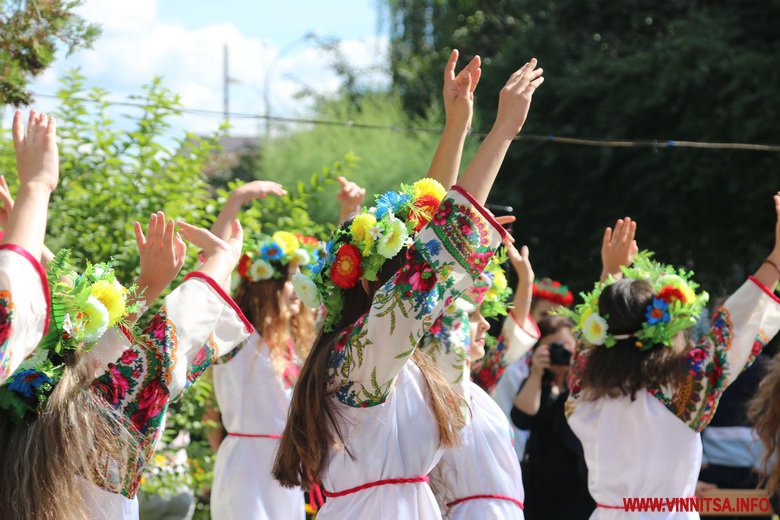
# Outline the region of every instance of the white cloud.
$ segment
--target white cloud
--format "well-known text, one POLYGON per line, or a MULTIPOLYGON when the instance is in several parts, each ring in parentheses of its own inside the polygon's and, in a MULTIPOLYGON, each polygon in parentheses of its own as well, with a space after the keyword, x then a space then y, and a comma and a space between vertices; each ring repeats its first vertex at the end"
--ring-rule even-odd
MULTIPOLYGON (((54 67, 35 80, 32 87, 35 92, 43 94, 55 93, 59 77, 69 68, 80 67, 88 86, 99 86, 111 92, 110 99, 124 100, 129 94, 136 93, 156 75, 162 75, 165 86, 180 94, 182 103, 189 108, 221 111, 223 103, 223 45, 229 45, 230 76, 238 82, 230 86, 230 108, 232 112, 251 113, 264 113, 263 89, 267 70, 272 70, 270 96, 274 115, 302 115, 307 108, 293 97, 304 86, 322 93, 332 92, 339 87, 339 80, 329 68, 328 59, 310 42, 301 41, 280 51, 275 45, 259 38, 245 35, 232 23, 211 24, 192 30, 159 19, 157 0, 135 0, 131 2, 118 2, 114 0, 88 0, 80 9, 84 17, 102 25, 103 33, 91 50, 83 50, 66 59, 60 59, 54 67)), ((371 38, 364 41, 344 41, 341 48, 350 62, 360 69, 382 63, 388 44, 385 39, 371 38)), ((204 133, 215 129, 220 123, 220 117, 184 115, 175 122, 175 128, 204 133)), ((262 121, 234 120, 234 134, 256 134, 262 121)), ((35 105, 44 110, 52 110, 54 103, 40 97, 35 105)), ((381 74, 373 74, 366 79, 372 83, 386 84, 387 78, 381 74)), ((126 113, 132 109, 122 108, 119 113, 126 113)))

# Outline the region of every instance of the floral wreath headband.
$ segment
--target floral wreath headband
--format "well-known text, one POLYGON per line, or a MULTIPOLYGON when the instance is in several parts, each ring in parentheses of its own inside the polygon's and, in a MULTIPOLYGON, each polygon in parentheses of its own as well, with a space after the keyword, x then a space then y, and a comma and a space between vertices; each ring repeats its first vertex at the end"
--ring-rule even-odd
POLYGON ((574 300, 572 292, 564 285, 557 281, 546 279, 534 281, 532 297, 535 299, 541 299, 549 301, 553 303, 567 307, 571 306, 574 300))
POLYGON ((587 294, 582 294, 583 303, 576 306, 574 310, 562 308, 557 313, 570 317, 575 322, 575 332, 590 345, 612 347, 620 340, 635 339, 635 346, 641 350, 646 350, 658 345, 673 347, 675 335, 694 326, 709 298, 708 294, 703 291, 697 293, 698 285, 692 278, 693 272, 658 263, 650 259, 653 253, 645 251, 637 255, 631 267, 622 267, 624 278, 645 281, 651 284, 654 292, 651 303, 645 310, 645 319, 640 330, 633 333, 616 335, 610 332, 607 323, 609 316, 599 316, 599 299, 604 289, 618 280, 610 276, 606 281, 597 283, 593 291, 587 294))
POLYGON ((324 305, 326 311, 324 330, 330 333, 340 318, 344 303, 344 290, 355 287, 360 280, 375 281, 386 261, 394 257, 405 247, 411 244, 417 233, 431 220, 446 194, 444 187, 434 179, 424 178, 411 185, 402 185, 400 190, 388 192, 376 197, 374 206, 369 209, 362 208, 347 229, 342 228, 336 231, 325 249, 325 253, 318 263, 311 268, 309 276, 297 273, 292 280, 297 294, 304 304, 312 308, 324 305))
POLYGON ((505 248, 501 247, 488 264, 477 282, 460 297, 462 307, 470 314, 478 308, 483 317, 489 319, 507 315, 513 292, 508 283, 505 271, 503 267, 508 258, 505 248))
POLYGON ((242 279, 253 282, 271 279, 279 279, 287 276, 287 266, 291 263, 296 263, 303 269, 310 267, 318 262, 322 254, 322 248, 318 238, 296 234, 285 231, 278 231, 271 236, 263 235, 247 242, 244 248, 245 252, 240 259, 236 270, 242 279))
POLYGON ((51 328, 30 356, 23 361, 11 377, 0 386, 0 409, 9 412, 13 420, 18 423, 35 418, 63 375, 66 356, 71 353, 90 351, 110 327, 124 324, 128 316, 140 310, 141 303, 128 304, 128 296, 136 287, 126 288, 119 283, 110 263, 89 264, 80 276, 75 272, 70 263, 70 250, 61 250, 49 264, 47 276, 49 281, 51 302, 51 328))

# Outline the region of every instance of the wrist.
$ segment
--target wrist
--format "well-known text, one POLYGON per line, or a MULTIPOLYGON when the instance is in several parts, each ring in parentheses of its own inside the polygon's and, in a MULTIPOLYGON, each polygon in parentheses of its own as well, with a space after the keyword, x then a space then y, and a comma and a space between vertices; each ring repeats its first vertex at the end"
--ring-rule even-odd
POLYGON ((491 137, 505 141, 510 142, 518 135, 521 128, 518 128, 517 125, 507 123, 497 120, 492 127, 487 137, 491 137))
POLYGON ((148 304, 154 301, 163 291, 166 285, 168 285, 146 278, 142 273, 136 281, 137 290, 134 296, 138 299, 142 299, 148 304))
POLYGON ((774 249, 767 258, 767 260, 779 266, 780 266, 780 249, 774 249))
POLYGON ((445 122, 443 133, 453 136, 457 136, 465 139, 469 132, 471 124, 470 123, 470 118, 462 121, 456 119, 454 120, 448 117, 445 122))
POLYGON ((49 197, 53 191, 53 187, 48 183, 41 181, 29 181, 21 183, 16 199, 16 203, 23 193, 24 194, 49 197))
POLYGON ((228 205, 240 208, 242 206, 247 202, 248 198, 244 191, 239 187, 231 193, 229 197, 226 205, 228 205))

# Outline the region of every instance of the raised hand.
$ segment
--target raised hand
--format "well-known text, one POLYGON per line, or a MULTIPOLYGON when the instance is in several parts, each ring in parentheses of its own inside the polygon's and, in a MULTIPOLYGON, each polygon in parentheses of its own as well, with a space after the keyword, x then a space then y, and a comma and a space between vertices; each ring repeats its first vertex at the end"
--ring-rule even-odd
POLYGON ((502 137, 510 139, 515 137, 523 127, 528 114, 533 94, 538 87, 543 83, 543 69, 536 68, 537 60, 533 58, 517 71, 512 74, 500 93, 496 120, 493 127, 493 131, 498 132, 502 137))
POLYGON ((767 287, 774 289, 777 285, 780 278, 780 191, 773 196, 774 209, 776 214, 775 237, 775 241, 773 250, 763 263, 755 274, 755 278, 767 287))
POLYGON ((617 278, 622 276, 621 266, 630 266, 634 258, 638 252, 638 247, 635 239, 637 223, 626 217, 617 221, 614 228, 606 228, 603 238, 601 251, 602 265, 602 269, 601 280, 603 281, 610 275, 617 278))
POLYGON ((240 257, 243 245, 243 231, 238 220, 234 220, 231 224, 231 233, 228 240, 224 240, 205 229, 194 226, 181 221, 178 223, 181 234, 184 238, 202 250, 203 265, 197 270, 208 275, 224 287, 228 284, 230 276, 240 257))
POLYGON ((366 190, 354 182, 350 181, 343 176, 339 176, 337 180, 341 186, 341 189, 337 196, 340 206, 339 225, 359 211, 362 204, 365 198, 366 190))
POLYGON ((39 184, 45 187, 51 192, 56 188, 59 178, 59 158, 56 140, 56 123, 54 117, 50 118, 45 114, 30 110, 26 133, 20 110, 15 112, 13 123, 13 138, 16 155, 18 175, 22 185, 39 184))
POLYGON ((2 202, 2 208, 0 208, 0 227, 5 229, 9 221, 14 204, 14 200, 11 194, 4 176, 0 174, 0 202, 2 202))
POLYGON ((158 212, 151 215, 147 227, 147 232, 145 236, 140 222, 135 222, 134 226, 140 258, 141 273, 136 283, 145 302, 152 303, 180 272, 186 257, 186 245, 180 236, 175 232, 176 224, 172 219, 166 220, 164 212, 158 212))
POLYGON ((510 262, 518 277, 518 281, 514 296, 514 302, 511 310, 512 314, 519 323, 523 323, 527 316, 529 316, 532 301, 534 277, 534 272, 530 260, 530 255, 528 247, 523 245, 519 251, 513 244, 505 239, 504 244, 507 249, 510 262))
POLYGON ((481 60, 479 56, 475 56, 468 65, 455 75, 456 66, 460 51, 453 49, 444 71, 443 98, 447 125, 453 125, 459 129, 468 130, 472 123, 474 92, 481 76, 481 60))
POLYGON ((240 186, 231 192, 230 196, 211 228, 211 232, 216 236, 225 241, 231 237, 232 223, 237 217, 243 205, 253 200, 265 198, 269 196, 276 196, 280 197, 288 194, 281 185, 275 182, 270 181, 256 180, 240 186))
POLYGON ((252 200, 264 198, 268 196, 283 196, 287 193, 284 189, 281 184, 271 181, 257 180, 242 185, 237 188, 231 193, 231 197, 234 197, 244 204, 252 200))

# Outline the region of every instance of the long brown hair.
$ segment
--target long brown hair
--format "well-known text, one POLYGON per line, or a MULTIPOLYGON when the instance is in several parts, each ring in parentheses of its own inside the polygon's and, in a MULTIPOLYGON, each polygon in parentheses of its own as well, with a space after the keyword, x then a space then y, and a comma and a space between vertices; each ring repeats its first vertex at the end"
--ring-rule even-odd
POLYGON ((23 424, 15 424, 6 413, 0 413, 0 500, 2 518, 33 520, 88 520, 82 499, 83 485, 81 478, 103 486, 112 480, 109 470, 123 482, 128 472, 128 461, 136 459, 137 447, 135 440, 111 405, 89 389, 93 373, 92 368, 72 358, 67 364, 62 377, 36 418, 23 424))
MULTIPOLYGON (((274 477, 285 487, 307 487, 318 482, 331 446, 347 447, 337 422, 335 404, 332 399, 332 392, 327 392, 328 363, 331 350, 339 333, 353 324, 369 310, 375 291, 402 267, 406 254, 405 248, 392 259, 387 261, 380 272, 377 281, 369 283, 369 290, 365 291, 360 285, 346 291, 341 319, 332 332, 321 332, 312 349, 303 367, 294 391, 286 425, 273 468, 274 477)), ((459 431, 466 423, 461 411, 462 399, 452 389, 440 371, 430 359, 417 349, 411 358, 420 369, 428 387, 427 402, 437 422, 441 446, 456 446, 459 441, 459 431)))
MULTIPOLYGON (((585 390, 586 398, 594 400, 604 397, 614 397, 629 396, 634 400, 637 392, 645 388, 667 385, 677 386, 683 383, 688 374, 687 354, 668 347, 656 345, 641 351, 636 345, 636 338, 631 337, 619 341, 612 347, 596 346, 589 352, 582 374, 582 385, 585 390)), ((599 315, 608 316, 607 321, 610 333, 617 335, 632 334, 640 330, 645 319, 646 308, 652 301, 654 294, 652 286, 644 280, 622 279, 604 289, 599 300, 599 315)))
POLYGON ((748 417, 753 424, 756 432, 764 446, 763 463, 766 474, 764 483, 769 493, 774 494, 780 483, 780 434, 780 401, 777 397, 780 393, 780 354, 776 354, 769 365, 768 371, 760 383, 756 394, 749 404, 748 411, 748 417))
POLYGON ((253 325, 270 349, 272 358, 278 371, 283 371, 286 366, 288 342, 292 341, 297 355, 302 359, 307 356, 315 337, 314 322, 311 310, 301 304, 300 312, 292 316, 284 310, 280 295, 290 278, 288 274, 285 278, 263 280, 254 282, 243 280, 236 290, 234 300, 253 325))

